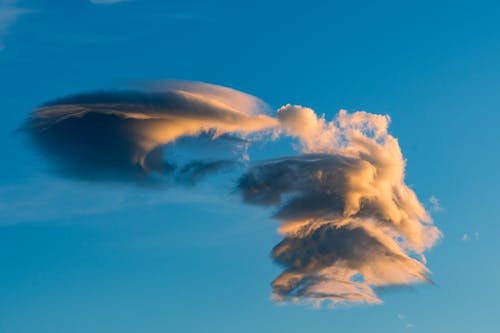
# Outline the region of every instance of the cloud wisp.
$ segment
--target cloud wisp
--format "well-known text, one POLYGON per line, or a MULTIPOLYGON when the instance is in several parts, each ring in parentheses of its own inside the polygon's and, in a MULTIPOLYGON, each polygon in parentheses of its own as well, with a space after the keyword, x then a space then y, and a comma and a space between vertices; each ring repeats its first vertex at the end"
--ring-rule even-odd
MULTIPOLYGON (((120 178, 128 180, 151 175, 173 175, 179 184, 191 184, 213 173, 231 166, 238 158, 223 158, 214 154, 185 159, 171 153, 171 147, 185 142, 210 149, 222 142, 247 147, 249 134, 260 139, 262 133, 273 133, 275 138, 292 138, 296 140, 297 154, 263 161, 245 163, 246 169, 237 182, 237 189, 245 203, 275 208, 274 218, 280 221, 279 232, 284 239, 272 249, 271 256, 275 262, 283 267, 283 272, 272 282, 273 296, 278 301, 309 302, 317 305, 326 300, 333 305, 352 303, 381 303, 377 289, 430 281, 424 253, 436 243, 441 234, 412 189, 405 184, 405 162, 397 139, 388 133, 390 117, 362 112, 348 113, 342 109, 332 121, 317 116, 313 109, 288 104, 278 109, 275 117, 268 114, 266 105, 257 98, 228 88, 193 82, 152 83, 147 90, 97 92, 75 95, 44 104, 33 113, 25 127, 39 148, 53 158, 64 173, 94 179, 120 178)), ((243 148, 238 159, 248 159, 243 148)))
POLYGON ((127 2, 131 0, 91 0, 89 1, 93 4, 100 5, 108 5, 115 4, 123 2, 127 2))
POLYGON ((33 11, 26 9, 21 8, 16 4, 18 4, 18 0, 0 0, 0 51, 5 48, 4 41, 10 27, 13 24, 17 21, 19 17, 25 14, 32 13, 33 11))

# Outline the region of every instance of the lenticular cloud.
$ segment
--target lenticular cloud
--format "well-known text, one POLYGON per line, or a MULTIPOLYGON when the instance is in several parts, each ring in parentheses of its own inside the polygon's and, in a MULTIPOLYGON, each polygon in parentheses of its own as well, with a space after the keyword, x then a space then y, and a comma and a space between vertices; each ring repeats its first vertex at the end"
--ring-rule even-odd
POLYGON ((198 157, 182 163, 168 153, 170 146, 185 140, 214 147, 219 140, 246 147, 251 142, 245 139, 251 134, 260 139, 262 133, 272 133, 279 138, 295 138, 298 154, 252 163, 238 179, 237 188, 245 203, 275 207, 274 218, 280 221, 279 233, 283 235, 283 240, 273 248, 271 254, 274 261, 283 267, 283 271, 272 283, 273 296, 278 301, 320 302, 327 301, 334 305, 348 303, 381 303, 376 289, 429 281, 424 252, 433 246, 441 235, 413 191, 405 183, 405 162, 397 140, 388 133, 389 117, 362 112, 348 113, 342 109, 332 121, 317 116, 313 109, 288 104, 278 109, 274 117, 268 114, 266 105, 255 97, 227 88, 199 83, 173 82, 166 84, 152 84, 148 90, 96 92, 70 96, 43 105, 32 114, 25 127, 39 149, 48 155, 65 174, 97 179, 116 177, 129 180, 154 174, 184 180, 179 184, 189 184, 232 164, 238 157, 222 158, 198 157))
POLYGON ((225 139, 225 134, 232 133, 244 136, 276 126, 277 121, 271 117, 264 114, 265 104, 253 96, 229 88, 199 83, 177 82, 170 82, 163 84, 155 84, 148 90, 131 90, 101 91, 74 95, 49 102, 36 109, 25 126, 37 146, 57 162, 58 171, 79 177, 104 179, 108 178, 123 179, 142 177, 153 172, 164 174, 172 172, 177 166, 175 162, 165 157, 161 148, 186 137, 197 137, 202 135, 225 139))

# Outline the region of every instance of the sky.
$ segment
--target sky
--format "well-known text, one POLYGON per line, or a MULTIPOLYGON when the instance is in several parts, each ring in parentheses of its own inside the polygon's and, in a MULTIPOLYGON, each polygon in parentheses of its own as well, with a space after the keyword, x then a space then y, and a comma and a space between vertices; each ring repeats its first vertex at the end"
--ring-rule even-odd
MULTIPOLYGON (((497 191, 500 185, 498 143, 500 88, 500 5, 493 1, 410 1, 294 2, 174 1, 0 0, 0 143, 4 157, 0 167, 0 332, 312 332, 316 331, 371 332, 499 332, 498 311, 500 266, 496 257, 500 247, 495 235, 500 232, 497 191), (272 166, 298 162, 319 167, 332 166, 341 175, 349 174, 349 167, 367 161, 340 122, 339 110, 390 116, 390 124, 376 124, 382 133, 373 142, 395 142, 403 156, 389 155, 389 162, 406 162, 404 182, 392 179, 389 184, 413 191, 427 211, 441 235, 412 250, 412 258, 424 253, 430 282, 375 288, 377 302, 352 302, 331 308, 328 301, 318 304, 308 289, 295 300, 278 301, 272 283, 283 271, 287 261, 271 252, 278 242, 294 238, 279 231, 285 206, 265 205, 245 191, 263 183, 273 186, 273 177, 265 177, 272 166), (241 137, 179 143, 170 148, 170 139, 153 137, 149 142, 167 144, 165 156, 181 163, 183 157, 232 159, 237 167, 221 170, 199 182, 183 176, 182 165, 173 181, 157 182, 161 175, 145 157, 150 151, 139 138, 154 131, 140 129, 134 136, 116 136, 116 142, 127 141, 143 169, 153 173, 151 182, 138 182, 124 172, 115 179, 102 171, 137 171, 128 164, 119 164, 105 153, 108 142, 92 141, 91 149, 98 158, 77 169, 82 146, 69 135, 55 131, 55 141, 42 141, 44 131, 24 130, 25 123, 37 125, 42 104, 50 119, 58 117, 58 106, 82 106, 75 93, 99 92, 79 99, 123 101, 123 95, 113 95, 114 89, 137 87, 139 105, 148 107, 153 89, 168 93, 159 108, 177 123, 184 116, 169 112, 169 103, 184 101, 166 80, 197 81, 216 85, 213 95, 240 110, 242 100, 260 104, 233 123, 219 122, 220 109, 206 96, 206 86, 187 83, 181 90, 200 95, 199 110, 211 107, 213 127, 222 132, 251 132, 252 147, 233 155, 233 142, 245 142, 241 137), (321 139, 302 127, 310 113, 326 117, 321 133, 337 130, 348 137, 349 152, 333 146, 323 147, 321 139), (322 154, 319 165, 302 155, 306 153, 322 154), (65 151, 66 141, 77 145, 65 151), (271 127, 275 133, 258 134, 271 127)), ((131 113, 118 103, 113 115, 127 119, 131 113)), ((362 270, 377 262, 364 252, 362 270)), ((193 124, 206 124, 207 119, 193 115, 193 124)), ((78 137, 99 136, 98 132, 78 132, 78 137)), ((399 229, 408 240, 422 241, 399 229)), ((158 115, 146 110, 140 117, 158 115)), ((425 218, 420 216, 413 221, 418 226, 425 218)), ((309 194, 302 186, 296 191, 309 194)), ((291 171, 285 167, 277 175, 291 171)))

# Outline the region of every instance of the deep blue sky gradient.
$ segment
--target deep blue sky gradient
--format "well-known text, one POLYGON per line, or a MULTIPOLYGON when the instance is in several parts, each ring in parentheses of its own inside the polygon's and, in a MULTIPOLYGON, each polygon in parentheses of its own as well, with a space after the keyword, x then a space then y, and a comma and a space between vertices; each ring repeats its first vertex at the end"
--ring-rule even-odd
POLYGON ((0 147, 2 154, 0 166, 0 333, 119 332, 405 332, 499 333, 500 266, 499 259, 500 214, 498 210, 500 103, 500 4, 496 1, 343 1, 270 2, 138 0, 111 5, 94 5, 85 0, 20 0, 16 6, 32 10, 9 27, 0 52, 0 147), (130 185, 92 184, 65 179, 51 174, 49 168, 17 130, 35 106, 47 100, 80 91, 116 87, 140 80, 178 79, 203 81, 231 87, 259 96, 275 109, 286 103, 302 104, 330 118, 341 108, 387 114, 392 118, 391 133, 398 138, 407 162, 407 181, 427 206, 432 195, 439 199, 443 209, 433 215, 445 238, 427 255, 436 285, 422 285, 409 289, 382 293, 385 304, 337 310, 315 309, 303 305, 276 306, 270 299, 270 282, 280 270, 269 258, 269 251, 278 240, 271 211, 242 205, 231 192, 234 180, 222 185, 166 190, 149 190, 130 185), (461 241, 466 232, 470 240, 461 241))

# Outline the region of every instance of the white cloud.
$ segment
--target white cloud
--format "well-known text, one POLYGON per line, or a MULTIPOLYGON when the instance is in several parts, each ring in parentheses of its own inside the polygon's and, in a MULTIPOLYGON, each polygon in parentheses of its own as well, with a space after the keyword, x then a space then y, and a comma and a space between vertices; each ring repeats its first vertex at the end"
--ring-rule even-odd
POLYGON ((443 210, 443 208, 440 204, 439 199, 433 195, 431 195, 431 196, 429 199, 430 207, 430 211, 433 212, 439 212, 443 210))
POLYGON ((405 321, 408 321, 406 320, 406 316, 402 314, 398 314, 398 319, 401 321, 405 322, 404 325, 404 326, 406 329, 410 329, 414 327, 415 326, 411 323, 405 321))
POLYGON ((128 1, 130 0, 90 0, 91 3, 96 4, 114 4, 128 1))
POLYGON ((464 233, 461 238, 462 241, 466 242, 472 240, 472 238, 477 241, 478 239, 479 241, 479 232, 475 231, 477 232, 474 232, 473 236, 469 235, 469 233, 464 233))
POLYGON ((0 51, 5 47, 4 40, 8 32, 8 30, 15 22, 19 17, 25 14, 33 12, 33 11, 21 8, 17 6, 18 2, 17 0, 0 0, 0 51))
POLYGON ((126 210, 133 210, 141 207, 173 205, 180 207, 189 204, 205 204, 219 207, 234 206, 234 202, 222 196, 217 196, 208 189, 198 187, 196 192, 189 188, 171 188, 167 191, 162 192, 150 191, 146 188, 141 190, 117 184, 112 187, 98 186, 96 184, 80 183, 77 187, 73 181, 63 180, 35 178, 26 183, 8 184, 0 186, 0 227, 13 224, 26 222, 33 223, 45 221, 57 221, 70 218, 89 216, 93 217, 109 213, 126 210))

